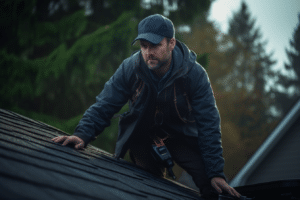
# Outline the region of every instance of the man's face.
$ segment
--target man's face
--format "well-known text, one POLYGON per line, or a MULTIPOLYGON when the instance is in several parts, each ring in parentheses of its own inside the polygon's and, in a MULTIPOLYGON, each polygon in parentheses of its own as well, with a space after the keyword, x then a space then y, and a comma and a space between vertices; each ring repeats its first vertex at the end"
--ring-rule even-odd
POLYGON ((173 45, 175 39, 171 39, 171 40, 168 45, 166 37, 160 43, 156 45, 147 41, 143 40, 140 40, 140 45, 143 58, 149 69, 153 70, 157 69, 169 61, 169 60, 172 55, 172 49, 173 51, 175 45, 173 45))

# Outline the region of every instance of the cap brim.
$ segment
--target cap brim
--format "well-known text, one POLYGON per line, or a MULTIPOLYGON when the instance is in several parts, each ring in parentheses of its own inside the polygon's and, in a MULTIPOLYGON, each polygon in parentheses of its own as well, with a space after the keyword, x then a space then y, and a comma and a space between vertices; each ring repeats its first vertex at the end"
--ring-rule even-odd
POLYGON ((157 35, 152 33, 142 33, 144 34, 139 34, 131 44, 132 45, 138 40, 145 40, 151 43, 156 44, 160 43, 164 37, 164 36, 157 35))

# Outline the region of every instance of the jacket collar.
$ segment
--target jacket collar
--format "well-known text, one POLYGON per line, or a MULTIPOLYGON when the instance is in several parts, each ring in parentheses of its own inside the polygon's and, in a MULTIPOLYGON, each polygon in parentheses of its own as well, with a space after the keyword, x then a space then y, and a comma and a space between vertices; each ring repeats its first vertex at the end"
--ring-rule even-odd
MULTIPOLYGON (((188 49, 186 45, 178 40, 176 40, 176 45, 172 53, 173 53, 172 58, 174 63, 171 75, 165 86, 166 87, 171 84, 172 84, 174 80, 180 77, 185 76, 192 67, 191 63, 194 63, 196 58, 196 54, 188 49)), ((150 75, 148 70, 145 66, 140 64, 140 62, 143 62, 142 59, 141 51, 138 51, 138 58, 137 63, 139 63, 136 68, 136 72, 138 77, 139 77, 145 81, 145 83, 150 83, 151 75, 150 75)))

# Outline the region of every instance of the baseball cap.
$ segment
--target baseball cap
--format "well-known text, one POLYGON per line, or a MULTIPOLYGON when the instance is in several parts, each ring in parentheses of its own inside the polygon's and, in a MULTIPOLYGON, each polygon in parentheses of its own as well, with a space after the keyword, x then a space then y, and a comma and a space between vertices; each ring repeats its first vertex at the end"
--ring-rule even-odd
POLYGON ((175 31, 174 26, 171 20, 159 14, 155 14, 147 17, 142 20, 138 25, 138 35, 134 40, 132 43, 132 46, 136 41, 141 39, 146 40, 154 44, 159 44, 164 37, 171 38, 175 37, 175 31))

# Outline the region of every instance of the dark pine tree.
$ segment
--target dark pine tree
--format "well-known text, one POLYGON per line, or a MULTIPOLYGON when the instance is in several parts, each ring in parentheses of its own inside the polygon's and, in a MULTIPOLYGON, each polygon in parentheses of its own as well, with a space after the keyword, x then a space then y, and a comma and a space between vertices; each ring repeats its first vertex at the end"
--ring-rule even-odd
POLYGON ((277 74, 277 81, 275 85, 276 86, 271 88, 273 102, 276 109, 279 114, 278 117, 282 117, 300 97, 300 12, 298 15, 298 24, 295 29, 293 36, 293 39, 290 40, 290 50, 285 49, 288 57, 289 63, 284 66, 285 70, 294 73, 295 75, 294 77, 290 77, 282 74, 277 74), (279 90, 278 87, 279 86, 284 89, 279 90))
POLYGON ((262 35, 259 28, 255 28, 255 19, 253 19, 244 0, 241 5, 241 9, 236 13, 235 13, 229 23, 229 35, 232 40, 232 47, 225 53, 231 58, 233 70, 228 76, 232 80, 228 87, 240 97, 236 101, 236 106, 247 108, 247 111, 241 116, 237 116, 233 121, 241 128, 243 137, 249 137, 253 135, 260 134, 263 132, 269 113, 269 94, 266 92, 265 87, 267 83, 267 79, 272 74, 271 67, 276 62, 271 59, 272 54, 267 54, 265 50, 266 42, 261 42, 262 35))
POLYGON ((285 86, 288 87, 293 87, 293 91, 294 91, 291 95, 291 99, 294 100, 295 100, 299 99, 300 93, 300 12, 298 15, 298 24, 293 35, 293 39, 291 40, 290 41, 291 50, 286 50, 287 56, 288 54, 289 64, 285 64, 285 68, 288 70, 289 70, 293 71, 296 77, 295 78, 288 81, 288 84, 283 85, 285 86))

